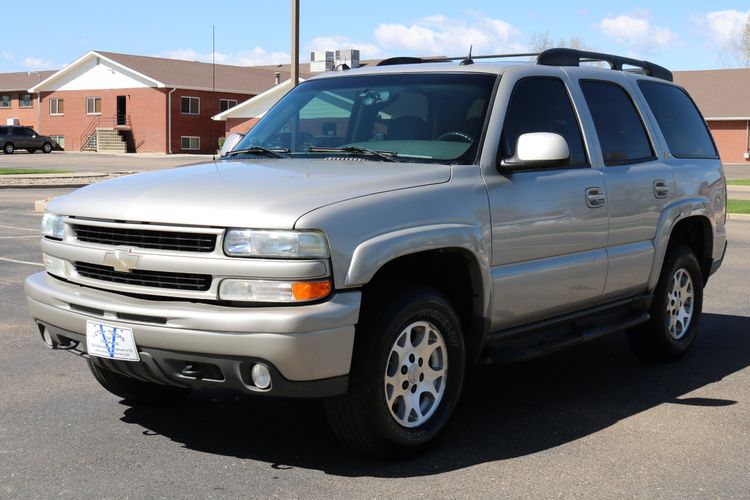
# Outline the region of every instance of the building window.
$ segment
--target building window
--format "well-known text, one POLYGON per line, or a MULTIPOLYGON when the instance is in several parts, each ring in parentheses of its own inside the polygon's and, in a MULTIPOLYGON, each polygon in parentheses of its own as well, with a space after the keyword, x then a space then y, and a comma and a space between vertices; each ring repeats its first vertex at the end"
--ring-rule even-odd
POLYGON ((237 105, 237 100, 227 99, 220 99, 220 112, 226 111, 227 110, 237 105))
POLYGON ((0 95, 0 108, 10 108, 11 106, 11 99, 10 95, 0 95))
POLYGON ((21 94, 19 97, 19 106, 22 108, 32 108, 33 106, 33 96, 30 94, 21 94))
POLYGON ((200 137, 192 136, 181 136, 181 150, 200 150, 200 137))
POLYGON ((64 136, 60 135, 51 135, 50 137, 51 139, 59 149, 64 150, 65 144, 65 140, 64 136))
POLYGON ((50 101, 50 115, 64 115, 64 99, 52 98, 50 101))
POLYGON ((89 115, 101 114, 101 97, 86 97, 86 114, 89 115))
POLYGON ((200 115, 200 97, 192 97, 183 96, 181 99, 181 114, 200 115))

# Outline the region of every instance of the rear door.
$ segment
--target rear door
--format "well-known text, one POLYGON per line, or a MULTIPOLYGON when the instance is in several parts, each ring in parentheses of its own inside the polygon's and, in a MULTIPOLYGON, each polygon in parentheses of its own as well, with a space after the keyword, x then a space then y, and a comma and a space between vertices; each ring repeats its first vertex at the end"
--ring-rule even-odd
POLYGON ((646 291, 654 256, 654 240, 662 212, 673 196, 674 184, 671 167, 659 155, 653 135, 641 111, 642 107, 629 82, 618 72, 613 71, 593 78, 579 78, 578 83, 595 129, 599 152, 593 160, 604 174, 608 197, 610 224, 607 246, 608 270, 603 300, 615 299, 646 291))
POLYGON ((485 173, 490 205, 492 224, 493 329, 498 330, 543 319, 596 304, 604 288, 607 265, 605 246, 607 241, 608 213, 603 175, 599 170, 591 168, 578 117, 567 85, 559 71, 545 70, 559 76, 538 76, 515 78, 506 72, 501 85, 512 87, 504 118, 498 152, 499 159, 513 157, 519 136, 524 133, 553 132, 566 138, 571 154, 567 162, 550 167, 502 173, 495 168, 487 167, 485 173))

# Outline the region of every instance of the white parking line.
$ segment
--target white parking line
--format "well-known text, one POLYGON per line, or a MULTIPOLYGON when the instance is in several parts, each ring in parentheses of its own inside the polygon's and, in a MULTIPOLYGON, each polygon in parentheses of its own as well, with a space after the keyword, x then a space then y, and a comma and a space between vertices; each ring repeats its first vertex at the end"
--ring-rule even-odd
POLYGON ((38 228, 31 229, 33 228, 28 228, 20 227, 5 225, 0 224, 0 228, 14 229, 18 230, 31 231, 40 232, 38 228))
POLYGON ((40 238, 40 236, 38 235, 26 235, 22 236, 18 235, 20 236, 0 236, 0 239, 8 239, 29 238, 40 238))
POLYGON ((31 262, 27 261, 19 260, 8 258, 0 257, 0 261, 2 261, 14 263, 23 264, 41 267, 44 267, 44 264, 35 262, 31 262))

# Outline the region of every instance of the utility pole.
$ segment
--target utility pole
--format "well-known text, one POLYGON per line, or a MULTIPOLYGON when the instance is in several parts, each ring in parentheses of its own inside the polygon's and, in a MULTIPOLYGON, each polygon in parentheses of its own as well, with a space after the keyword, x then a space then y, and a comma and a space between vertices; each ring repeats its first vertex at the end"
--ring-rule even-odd
POLYGON ((292 86, 295 87, 299 84, 299 0, 292 0, 292 29, 291 70, 291 76, 292 86))

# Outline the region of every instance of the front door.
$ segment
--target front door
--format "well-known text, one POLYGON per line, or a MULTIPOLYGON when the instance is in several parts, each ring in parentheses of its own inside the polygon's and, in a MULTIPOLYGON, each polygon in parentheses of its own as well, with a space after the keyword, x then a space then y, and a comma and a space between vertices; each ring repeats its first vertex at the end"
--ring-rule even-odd
POLYGON ((127 121, 126 96, 117 96, 116 101, 116 124, 119 126, 126 125, 127 121))
POLYGON ((553 132, 565 138, 570 151, 570 159, 558 165, 528 169, 511 173, 492 172, 486 176, 492 223, 493 330, 499 330, 548 318, 597 303, 604 289, 607 267, 608 206, 606 202, 606 188, 601 171, 590 166, 577 116, 573 108, 566 85, 558 77, 532 77, 519 80, 515 85, 508 104, 498 154, 499 158, 513 158, 519 135, 535 132, 553 132))

